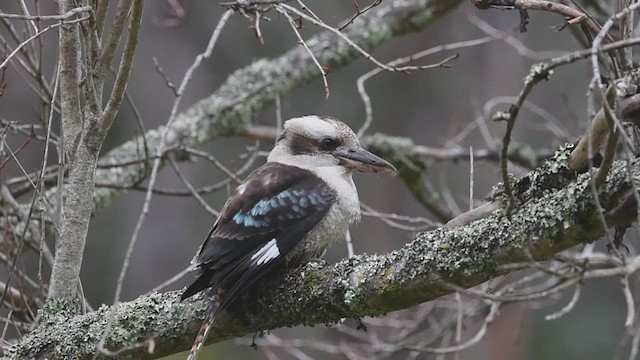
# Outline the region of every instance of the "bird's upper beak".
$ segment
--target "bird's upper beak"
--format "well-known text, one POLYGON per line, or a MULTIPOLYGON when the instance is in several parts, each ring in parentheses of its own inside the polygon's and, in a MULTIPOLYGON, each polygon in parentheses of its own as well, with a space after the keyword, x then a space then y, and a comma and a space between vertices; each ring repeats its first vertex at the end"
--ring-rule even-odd
POLYGON ((361 147, 355 148, 341 147, 340 146, 332 154, 339 159, 341 165, 351 169, 363 172, 379 173, 386 172, 396 171, 396 168, 391 164, 385 160, 361 147))

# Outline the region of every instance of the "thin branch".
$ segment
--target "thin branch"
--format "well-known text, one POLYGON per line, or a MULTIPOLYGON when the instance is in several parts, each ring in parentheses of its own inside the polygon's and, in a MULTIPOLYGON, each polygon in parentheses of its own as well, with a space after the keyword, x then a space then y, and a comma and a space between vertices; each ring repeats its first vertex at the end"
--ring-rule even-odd
POLYGON ((0 63, 0 70, 4 69, 14 56, 28 44, 50 30, 64 25, 78 23, 86 20, 90 17, 87 16, 76 19, 53 24, 37 32, 33 35, 20 43, 12 52, 7 55, 2 63, 0 63))
POLYGON ((154 64, 154 66, 157 72, 161 75, 164 80, 167 87, 172 91, 174 96, 178 96, 177 90, 175 86, 170 80, 167 75, 161 67, 156 58, 157 57, 152 57, 152 60, 154 64))
POLYGON ((497 40, 501 40, 516 50, 518 54, 533 60, 545 60, 559 56, 566 55, 568 51, 535 51, 528 48, 518 39, 513 35, 513 31, 508 32, 499 30, 493 27, 488 23, 481 19, 473 13, 469 13, 468 18, 470 23, 471 23, 488 35, 497 40))
POLYGON ((110 1, 97 1, 98 6, 95 12, 96 22, 96 29, 98 37, 102 37, 104 31, 104 27, 109 7, 110 1))
POLYGON ((571 312, 577 303, 580 298, 582 290, 583 284, 579 282, 577 283, 572 296, 570 300, 563 308, 556 312, 545 316, 545 320, 550 321, 559 319, 564 316, 571 312))
POLYGON ((99 126, 104 136, 110 127, 119 109, 125 94, 135 56, 135 52, 137 47, 142 19, 143 0, 134 0, 133 9, 131 16, 131 20, 129 28, 129 35, 127 38, 118 71, 110 96, 101 118, 99 126))
MULTIPOLYGON (((399 58, 385 64, 390 67, 395 67, 401 64, 412 62, 423 57, 442 51, 457 49, 480 44, 492 40, 488 37, 485 38, 437 46, 408 56, 399 58)), ((359 77, 356 83, 359 94, 364 103, 366 116, 363 124, 357 132, 358 137, 362 137, 372 122, 372 110, 371 101, 365 89, 364 82, 383 71, 383 68, 376 68, 359 77)), ((459 54, 454 54, 434 64, 422 65, 411 65, 401 67, 399 71, 424 70, 436 68, 440 67, 445 68, 450 67, 449 62, 458 58, 459 54)))
MULTIPOLYGON (((611 36, 607 33, 613 25, 615 20, 618 20, 624 17, 629 13, 636 10, 640 7, 640 3, 637 2, 627 7, 610 18, 608 20, 602 27, 603 28, 596 31, 597 35, 594 39, 591 48, 591 60, 593 72, 593 78, 597 80, 598 87, 604 96, 604 86, 600 80, 601 78, 599 69, 598 56, 601 50, 603 41, 612 42, 611 36)), ((621 64, 624 64, 624 56, 617 52, 621 64)))
MULTIPOLYGON (((578 10, 564 4, 556 2, 543 0, 516 0, 509 4, 505 4, 504 2, 491 0, 472 0, 471 2, 479 9, 486 9, 491 8, 504 9, 531 10, 535 10, 555 13, 561 15, 567 19, 566 21, 567 25, 570 25, 579 23, 584 24, 594 33, 598 33, 600 30, 600 26, 596 23, 586 14, 578 10)), ((608 35, 609 42, 614 40, 608 35)))
POLYGON ((636 307, 633 296, 629 287, 628 275, 621 278, 621 282, 623 294, 627 305, 627 314, 625 322, 625 327, 629 328, 633 325, 635 316, 635 309, 636 307))
POLYGON ((325 92, 325 100, 329 98, 330 93, 329 86, 327 80, 327 73, 311 51, 304 40, 300 34, 294 21, 287 11, 285 11, 281 6, 275 5, 278 12, 284 15, 287 19, 291 27, 299 42, 305 49, 309 53, 310 57, 319 70, 321 74, 323 81, 325 92))
POLYGON ((353 0, 355 8, 356 8, 356 13, 347 21, 341 26, 337 29, 340 31, 344 30, 347 26, 351 25, 354 21, 357 18, 368 11, 382 3, 382 0, 373 0, 373 2, 363 9, 361 10, 357 4, 357 0, 353 0))
POLYGON ((176 174, 185 185, 190 193, 206 211, 214 217, 218 217, 220 213, 214 209, 200 196, 198 192, 188 180, 182 173, 178 165, 173 157, 169 156, 169 161, 176 174))
POLYGON ((510 107, 508 113, 500 113, 495 116, 501 120, 506 120, 507 124, 506 130, 503 138, 501 151, 500 164, 504 191, 508 199, 508 205, 506 209, 507 216, 510 216, 511 212, 516 206, 516 199, 513 193, 511 181, 507 168, 508 160, 509 145, 511 141, 511 136, 519 111, 530 92, 533 90, 533 87, 543 80, 547 80, 550 74, 549 70, 542 66, 536 66, 534 65, 525 79, 524 87, 518 95, 515 102, 510 107))
POLYGON ((0 18, 13 19, 25 20, 36 21, 61 20, 65 20, 77 14, 88 12, 93 10, 91 6, 83 6, 68 10, 64 14, 56 15, 30 15, 10 14, 0 13, 0 18))
POLYGON ((498 313, 500 303, 494 302, 491 307, 490 311, 478 332, 472 338, 461 344, 448 347, 440 347, 436 348, 432 347, 410 346, 406 345, 402 347, 407 350, 439 354, 455 353, 466 349, 476 344, 483 339, 489 326, 495 319, 498 313))
MULTIPOLYGON (((95 67, 95 72, 94 77, 99 91, 100 91, 108 70, 115 55, 116 50, 126 26, 126 21, 129 15, 133 0, 119 0, 115 16, 111 24, 111 30, 108 35, 106 41, 103 41, 102 53, 95 67)), ((103 98, 100 94, 99 99, 103 98)))
POLYGON ((282 3, 278 6, 286 10, 287 12, 295 14, 300 17, 326 30, 335 34, 348 44, 352 48, 358 52, 364 57, 369 60, 377 66, 387 71, 394 72, 399 70, 393 67, 388 66, 375 59, 371 54, 366 51, 352 40, 344 33, 314 18, 287 4, 282 3))

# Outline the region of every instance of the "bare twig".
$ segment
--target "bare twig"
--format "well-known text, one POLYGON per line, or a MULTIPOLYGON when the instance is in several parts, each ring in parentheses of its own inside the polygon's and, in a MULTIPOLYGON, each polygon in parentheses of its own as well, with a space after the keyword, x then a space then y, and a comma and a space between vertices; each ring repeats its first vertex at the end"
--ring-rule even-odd
MULTIPOLYGON (((597 35, 594 39, 591 48, 591 60, 593 72, 593 78, 597 80, 598 87, 604 96, 604 86, 600 80, 601 78, 599 68, 598 56, 602 47, 602 43, 605 39, 609 42, 612 42, 611 37, 608 32, 614 24, 616 20, 619 20, 640 7, 640 3, 635 3, 625 8, 610 18, 602 27, 603 28, 596 31, 597 35)), ((624 57, 618 54, 622 65, 624 62, 624 57)))
POLYGON ((437 354, 441 354, 459 352, 476 344, 483 339, 489 326, 495 319, 498 313, 500 303, 494 302, 491 306, 489 314, 486 317, 480 329, 472 338, 461 344, 448 347, 440 347, 436 348, 432 347, 408 346, 403 346, 404 349, 414 351, 425 352, 437 354))
MULTIPOLYGON (((95 66, 95 73, 94 75, 96 84, 102 85, 115 55, 118 44, 120 43, 133 2, 133 0, 119 0, 115 15, 111 24, 111 28, 106 38, 103 42, 102 51, 95 66)), ((97 89, 98 93, 98 99, 102 99, 101 86, 97 89)))
MULTIPOLYGON (((503 9, 532 10, 536 10, 555 13, 565 17, 568 25, 580 23, 585 25, 594 33, 598 33, 600 29, 599 25, 592 20, 589 16, 579 10, 573 8, 564 4, 556 2, 543 0, 517 0, 513 2, 513 5, 505 5, 501 1, 485 0, 472 0, 472 2, 477 8, 482 9, 492 8, 503 9)), ((610 36, 608 40, 612 40, 610 36)))
POLYGON ((325 99, 328 99, 330 92, 329 86, 327 80, 327 74, 323 67, 311 51, 302 37, 299 32, 297 26, 294 21, 290 14, 281 7, 276 4, 276 9, 287 18, 288 21, 299 42, 305 49, 309 54, 312 60, 316 66, 319 70, 321 74, 323 81, 325 93, 325 99))
POLYGON ((175 86, 168 77, 166 73, 164 71, 160 66, 156 58, 154 56, 152 59, 156 70, 162 77, 164 80, 167 87, 173 92, 174 96, 178 96, 176 87, 175 86))
POLYGON ((402 70, 386 65, 374 58, 373 56, 358 45, 342 32, 337 29, 330 26, 321 21, 320 21, 313 17, 308 15, 301 11, 287 4, 284 3, 277 5, 277 6, 285 10, 289 13, 292 13, 326 30, 335 34, 348 44, 351 47, 360 53, 367 59, 369 60, 377 66, 387 71, 393 72, 396 71, 402 71, 402 70))
POLYGON ((532 90, 535 85, 542 80, 548 80, 549 70, 542 66, 538 66, 534 65, 525 79, 525 83, 515 102, 510 106, 508 113, 500 113, 495 116, 501 120, 506 120, 507 126, 503 139, 500 164, 503 183, 505 193, 508 199, 508 205, 506 209, 507 216, 509 216, 516 205, 516 199, 513 193, 510 176, 507 169, 509 145, 511 141, 511 136, 519 111, 523 104, 526 98, 532 90))
POLYGON ((627 314, 625 322, 625 327, 630 327, 633 325, 635 317, 635 310, 636 306, 634 300, 633 295, 629 287, 628 275, 621 278, 621 285, 624 296, 627 306, 627 314))
POLYGON ((356 13, 348 20, 341 26, 337 30, 341 31, 353 23, 354 20, 363 14, 382 3, 382 0, 373 0, 373 2, 363 9, 360 9, 359 4, 358 6, 357 0, 353 0, 354 6, 356 9, 356 13))
POLYGON ((416 232, 425 230, 436 227, 439 224, 426 218, 418 217, 411 217, 402 215, 385 213, 374 209, 365 203, 361 202, 360 204, 363 210, 362 215, 376 218, 393 228, 405 231, 416 232), (412 224, 417 224, 422 223, 422 226, 400 224, 399 220, 405 222, 412 224))
POLYGON ((135 56, 135 52, 137 47, 142 19, 142 0, 134 0, 129 29, 129 34, 127 37, 116 78, 111 91, 109 99, 101 116, 99 127, 103 134, 108 131, 119 109, 125 94, 127 84, 129 79, 135 56))
POLYGON ((215 217, 219 216, 220 212, 216 210, 209 206, 207 202, 200 196, 198 192, 188 180, 182 173, 178 165, 173 157, 169 156, 169 161, 176 174, 185 185, 189 191, 192 196, 197 200, 208 213, 215 217))
POLYGON ((566 315, 571 312, 577 303, 581 295, 581 291, 583 286, 582 283, 577 283, 571 299, 563 308, 553 314, 549 314, 545 316, 545 320, 556 320, 566 315))
POLYGON ((83 17, 76 19, 53 24, 37 32, 27 39, 19 44, 12 52, 7 55, 2 63, 0 63, 0 70, 4 69, 12 58, 25 46, 45 33, 50 30, 67 24, 73 24, 78 23, 84 21, 88 19, 88 17, 83 17))
POLYGON ((485 33, 491 36, 497 40, 502 40, 507 44, 516 50, 519 55, 535 60, 544 60, 567 54, 567 51, 534 51, 528 48, 510 32, 504 32, 497 29, 481 19, 473 13, 469 13, 468 17, 469 21, 485 33))
POLYGON ((64 14, 56 15, 30 15, 10 14, 0 13, 0 18, 25 20, 36 21, 61 20, 65 20, 77 14, 88 12, 93 10, 91 6, 83 6, 68 10, 64 14))

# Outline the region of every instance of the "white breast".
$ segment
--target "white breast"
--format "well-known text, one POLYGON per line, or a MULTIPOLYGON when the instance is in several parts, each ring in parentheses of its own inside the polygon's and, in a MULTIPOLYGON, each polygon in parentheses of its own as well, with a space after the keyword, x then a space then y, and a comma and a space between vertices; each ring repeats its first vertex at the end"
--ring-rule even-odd
POLYGON ((327 248, 332 242, 344 240, 350 224, 354 221, 360 219, 360 211, 359 200, 357 190, 353 182, 350 171, 341 166, 329 166, 316 169, 315 173, 329 185, 336 193, 336 200, 329 210, 325 217, 287 257, 289 262, 300 263, 307 262, 313 259, 317 259, 323 256, 327 248))

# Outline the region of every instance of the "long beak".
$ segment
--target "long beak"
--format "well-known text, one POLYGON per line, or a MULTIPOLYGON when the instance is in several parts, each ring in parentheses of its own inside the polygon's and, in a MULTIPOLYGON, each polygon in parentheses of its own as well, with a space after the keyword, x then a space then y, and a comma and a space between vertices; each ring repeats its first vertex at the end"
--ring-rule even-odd
POLYGON ((356 148, 338 147, 332 154, 340 160, 340 164, 345 167, 363 172, 378 173, 396 171, 396 168, 390 163, 378 156, 360 147, 356 148))

